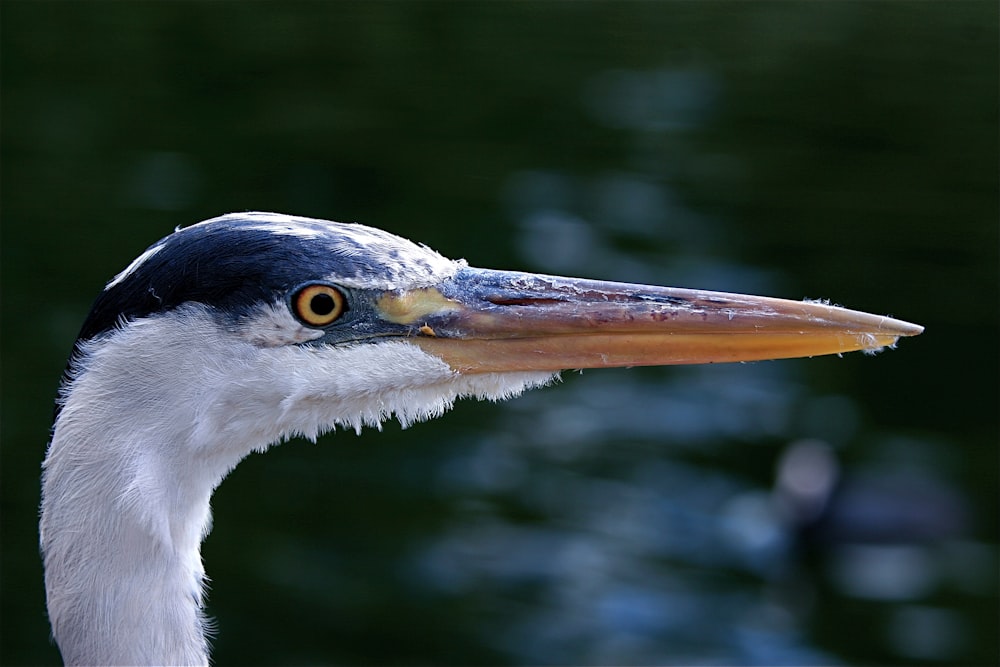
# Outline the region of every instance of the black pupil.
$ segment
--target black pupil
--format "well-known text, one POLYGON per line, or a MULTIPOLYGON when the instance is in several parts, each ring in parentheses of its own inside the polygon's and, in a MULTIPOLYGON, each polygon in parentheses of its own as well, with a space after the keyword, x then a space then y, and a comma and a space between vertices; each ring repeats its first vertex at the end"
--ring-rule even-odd
POLYGON ((328 315, 334 311, 336 304, 333 298, 328 294, 322 293, 313 296, 310 302, 310 306, 313 312, 322 316, 328 315))

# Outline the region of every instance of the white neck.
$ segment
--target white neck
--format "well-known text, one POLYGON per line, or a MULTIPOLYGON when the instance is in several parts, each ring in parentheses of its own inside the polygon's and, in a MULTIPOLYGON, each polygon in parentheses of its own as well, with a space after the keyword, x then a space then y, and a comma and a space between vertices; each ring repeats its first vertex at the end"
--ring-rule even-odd
POLYGON ((404 424, 442 414, 459 395, 502 399, 551 380, 551 373, 457 375, 438 359, 400 341, 337 348, 288 345, 271 348, 218 324, 204 308, 194 306, 173 311, 170 316, 135 321, 103 338, 85 344, 74 365, 74 378, 62 391, 62 405, 44 465, 41 531, 49 614, 55 638, 66 664, 208 664, 202 607, 204 574, 199 545, 210 528, 210 495, 230 470, 246 455, 296 433, 311 438, 339 424, 358 429, 395 416, 404 424))
POLYGON ((113 665, 207 665, 209 656, 202 614, 204 572, 200 556, 200 543, 210 526, 210 496, 227 472, 255 446, 264 446, 267 442, 249 442, 237 448, 218 447, 203 429, 194 428, 198 418, 194 402, 176 394, 186 385, 194 397, 205 391, 206 372, 183 355, 183 338, 161 349, 163 354, 139 356, 128 352, 149 343, 149 330, 118 331, 107 348, 86 352, 77 361, 77 378, 63 389, 63 401, 44 466, 41 535, 49 613, 54 635, 66 664, 113 665), (156 382, 156 378, 178 378, 175 384, 156 382))
MULTIPOLYGON (((200 537, 209 528, 212 482, 164 479, 141 489, 142 480, 127 478, 138 469, 129 464, 129 451, 140 458, 141 441, 116 439, 116 434, 104 438, 54 439, 52 444, 61 454, 47 458, 41 536, 45 560, 48 607, 54 635, 67 665, 144 665, 148 664, 207 665, 208 653, 201 615, 203 571, 200 556, 200 537), (64 462, 80 452, 107 449, 110 455, 84 466, 64 462), (86 519, 95 516, 108 517, 100 522, 86 519)), ((162 468, 162 462, 147 458, 140 466, 162 468)))

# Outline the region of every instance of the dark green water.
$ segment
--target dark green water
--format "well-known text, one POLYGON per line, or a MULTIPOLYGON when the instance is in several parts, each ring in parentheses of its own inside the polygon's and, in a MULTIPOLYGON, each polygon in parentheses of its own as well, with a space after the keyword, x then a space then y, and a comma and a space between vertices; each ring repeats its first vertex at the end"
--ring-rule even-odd
POLYGON ((998 406, 997 13, 995 3, 162 3, 5 2, 0 7, 2 87, 2 478, 0 663, 55 664, 59 652, 49 643, 36 533, 39 474, 58 376, 92 297, 138 253, 175 227, 234 210, 273 210, 377 225, 482 266, 832 300, 924 324, 927 333, 881 355, 708 367, 588 372, 501 406, 464 402, 445 418, 409 429, 329 435, 316 446, 294 441, 243 463, 215 494, 215 528, 204 546, 218 664, 830 664, 994 664, 998 657, 998 406))

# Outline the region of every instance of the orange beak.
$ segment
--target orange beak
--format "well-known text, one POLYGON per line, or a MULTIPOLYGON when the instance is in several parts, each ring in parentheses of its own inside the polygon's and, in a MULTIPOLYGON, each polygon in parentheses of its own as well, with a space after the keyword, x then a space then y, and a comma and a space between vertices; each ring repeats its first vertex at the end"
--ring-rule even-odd
POLYGON ((410 341, 462 373, 517 371, 556 371, 565 369, 733 362, 839 354, 858 350, 875 351, 895 344, 899 337, 921 334, 923 327, 899 320, 824 304, 718 292, 596 281, 532 274, 467 268, 445 283, 430 288, 382 294, 375 304, 383 319, 409 327, 410 341))

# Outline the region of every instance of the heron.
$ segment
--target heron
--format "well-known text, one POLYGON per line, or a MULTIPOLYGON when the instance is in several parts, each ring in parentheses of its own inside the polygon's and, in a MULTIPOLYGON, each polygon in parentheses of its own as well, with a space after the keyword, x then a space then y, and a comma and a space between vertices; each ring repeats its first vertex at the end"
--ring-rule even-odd
POLYGON ((395 417, 403 426, 440 415, 462 396, 498 401, 550 383, 565 369, 749 361, 878 350, 921 332, 921 326, 823 303, 475 268, 377 228, 266 212, 228 214, 179 229, 153 244, 106 284, 83 323, 60 387, 53 428, 43 465, 40 531, 48 614, 55 641, 66 664, 207 665, 209 656, 201 543, 210 529, 210 499, 217 485, 245 457, 297 435, 312 439, 339 426, 357 431, 395 417))

